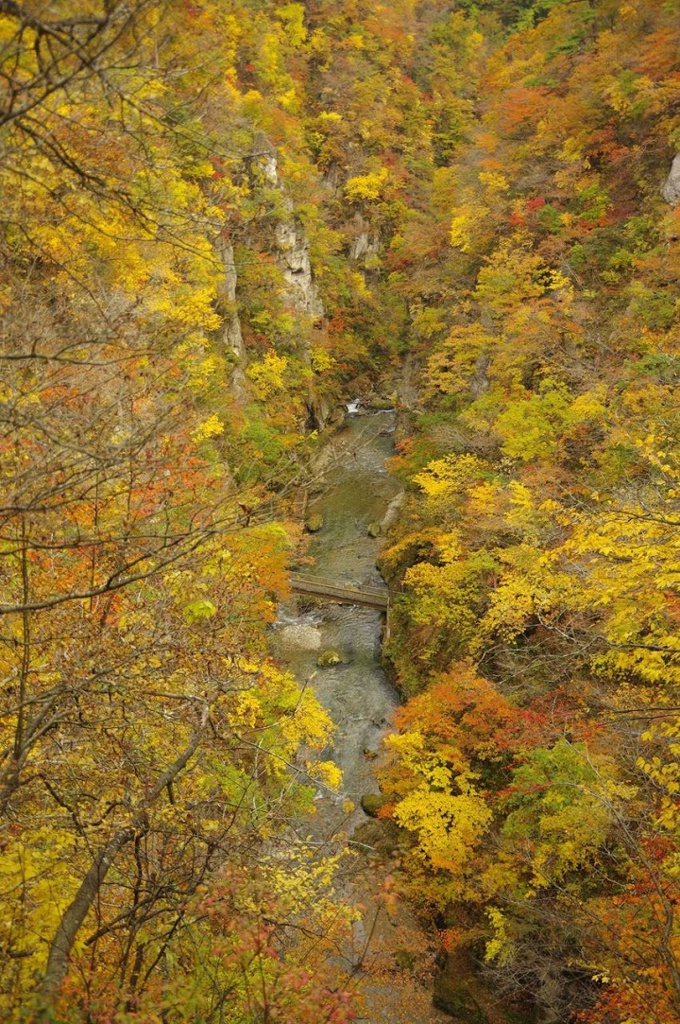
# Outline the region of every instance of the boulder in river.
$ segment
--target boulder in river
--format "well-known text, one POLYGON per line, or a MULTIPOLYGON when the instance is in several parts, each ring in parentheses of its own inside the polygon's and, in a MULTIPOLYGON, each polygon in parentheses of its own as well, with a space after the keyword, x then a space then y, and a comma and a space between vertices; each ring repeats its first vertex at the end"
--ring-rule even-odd
POLYGON ((379 523, 373 522, 368 524, 367 529, 368 536, 372 538, 376 538, 380 535, 381 531, 381 527, 379 523))
POLYGON ((387 397, 380 395, 370 395, 364 398, 364 403, 367 408, 373 411, 392 411, 394 407, 393 397, 387 397))
POLYGON ((319 532, 324 527, 324 517, 320 514, 313 514, 306 520, 305 527, 308 532, 313 533, 319 532))
POLYGON ((328 649, 320 654, 317 660, 317 665, 320 667, 332 667, 343 663, 342 655, 336 649, 328 649))
POLYGON ((278 631, 280 642, 284 644, 287 648, 306 650, 310 651, 319 650, 321 646, 321 630, 316 626, 301 622, 294 622, 283 626, 278 631))
POLYGON ((380 522, 380 528, 383 533, 387 532, 396 522, 398 518, 406 496, 405 491, 400 491, 390 502, 384 516, 380 522))

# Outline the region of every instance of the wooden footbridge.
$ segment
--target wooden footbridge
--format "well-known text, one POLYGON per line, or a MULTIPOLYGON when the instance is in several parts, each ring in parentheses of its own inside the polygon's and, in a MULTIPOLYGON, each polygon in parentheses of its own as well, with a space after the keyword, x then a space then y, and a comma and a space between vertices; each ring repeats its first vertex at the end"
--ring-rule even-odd
POLYGON ((289 576, 293 593, 314 597, 332 602, 387 610, 388 606, 388 589, 374 586, 350 586, 334 583, 324 579, 307 574, 293 573, 289 576))

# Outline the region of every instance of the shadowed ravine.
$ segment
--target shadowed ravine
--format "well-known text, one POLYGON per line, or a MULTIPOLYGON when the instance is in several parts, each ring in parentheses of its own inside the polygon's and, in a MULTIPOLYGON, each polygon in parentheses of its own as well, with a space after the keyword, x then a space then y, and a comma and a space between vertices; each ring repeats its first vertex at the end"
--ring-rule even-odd
MULTIPOLYGON (((281 608, 274 641, 275 648, 303 682, 316 672, 312 685, 337 726, 333 758, 344 773, 344 794, 358 804, 362 793, 375 789, 371 762, 363 752, 377 750, 387 720, 398 699, 380 666, 380 640, 383 617, 380 611, 348 605, 314 602, 314 610, 298 613, 305 602, 298 597, 281 608), (344 664, 317 670, 316 662, 320 652, 335 649, 343 656, 344 664)), ((324 528, 311 538, 308 555, 315 560, 308 570, 322 578, 349 585, 382 583, 375 564, 382 541, 369 537, 368 525, 381 519, 398 487, 388 474, 384 464, 392 449, 393 412, 382 412, 369 415, 349 417, 347 428, 327 447, 323 461, 322 493, 313 499, 308 512, 324 516, 324 528)))
MULTIPOLYGON (((373 754, 377 752, 399 698, 380 666, 380 644, 384 615, 378 610, 346 605, 314 602, 312 610, 305 611, 305 599, 295 598, 283 605, 271 639, 275 654, 285 660, 303 683, 310 680, 336 725, 335 743, 329 755, 343 771, 343 787, 336 797, 319 791, 314 826, 315 838, 332 841, 334 836, 354 836, 359 854, 345 880, 345 897, 365 908, 362 920, 355 925, 354 949, 348 953, 348 968, 360 961, 366 949, 378 975, 390 974, 389 982, 367 978, 364 987, 368 997, 370 1020, 378 1024, 408 1024, 412 1021, 438 1021, 451 1020, 431 1008, 429 985, 420 983, 408 970, 391 974, 392 967, 407 948, 415 948, 416 974, 426 974, 432 959, 425 934, 404 906, 391 918, 374 903, 381 872, 386 875, 390 865, 371 862, 355 831, 369 820, 359 806, 362 794, 378 791, 373 754), (343 657, 343 664, 325 668, 316 667, 320 653, 333 649, 343 657), (356 807, 348 816, 343 806, 348 797, 356 807)), ((347 427, 327 446, 320 463, 322 491, 310 502, 309 513, 323 515, 324 527, 311 538, 308 554, 315 561, 304 569, 325 579, 348 585, 378 585, 382 582, 375 564, 383 540, 369 536, 368 526, 381 521, 400 487, 388 474, 385 464, 393 449, 394 412, 386 411, 348 417, 347 427)))

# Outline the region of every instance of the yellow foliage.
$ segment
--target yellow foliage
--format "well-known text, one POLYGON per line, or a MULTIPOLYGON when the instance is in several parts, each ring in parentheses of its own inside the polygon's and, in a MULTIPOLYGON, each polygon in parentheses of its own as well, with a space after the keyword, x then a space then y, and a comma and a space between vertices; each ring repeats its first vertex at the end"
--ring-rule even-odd
POLYGON ((194 441, 199 442, 222 435, 224 432, 224 426, 217 414, 213 413, 202 423, 192 431, 192 437, 194 441))
POLYGON ((311 348, 310 357, 311 365, 314 372, 320 374, 324 373, 333 368, 336 362, 333 356, 329 353, 327 349, 316 346, 311 348))
POLYGON ((471 241, 471 230, 473 221, 470 215, 464 211, 459 212, 455 212, 452 218, 450 230, 450 241, 453 246, 458 248, 463 252, 469 252, 471 241))
POLYGON ((349 202, 368 201, 376 201, 382 197, 389 175, 387 168, 382 167, 379 171, 350 178, 346 183, 344 189, 346 198, 349 202))
POLYGON ((498 172, 486 172, 482 171, 479 175, 480 182, 491 192, 505 192, 509 190, 509 184, 505 176, 498 172))
POLYGON ((273 351, 267 353, 261 361, 250 364, 246 372, 252 382, 256 396, 261 399, 265 399, 285 388, 285 375, 289 364, 286 356, 280 356, 273 351))
POLYGON ((283 22, 286 34, 293 47, 298 48, 307 40, 307 30, 304 23, 305 15, 305 9, 303 5, 299 3, 288 3, 281 6, 276 9, 276 16, 283 22))
POLYGON ((334 791, 338 790, 342 782, 342 772, 334 762, 330 761, 307 762, 307 770, 311 779, 321 783, 326 787, 334 791))

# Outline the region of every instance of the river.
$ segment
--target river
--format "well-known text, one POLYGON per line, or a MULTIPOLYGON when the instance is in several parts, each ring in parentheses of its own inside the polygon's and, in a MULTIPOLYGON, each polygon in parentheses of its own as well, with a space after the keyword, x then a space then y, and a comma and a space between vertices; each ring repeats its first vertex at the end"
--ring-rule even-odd
MULTIPOLYGON (((379 792, 375 776, 376 755, 399 699, 380 666, 380 648, 383 619, 381 612, 368 608, 313 602, 311 607, 299 598, 282 605, 272 637, 273 652, 288 664, 302 683, 310 682, 336 725, 334 745, 328 754, 343 771, 342 792, 335 796, 318 792, 315 833, 327 840, 349 841, 358 854, 342 881, 342 896, 364 909, 355 927, 354 948, 348 955, 348 966, 366 965, 364 989, 369 1024, 429 1024, 451 1020, 431 1007, 431 983, 435 943, 404 904, 391 915, 381 912, 375 898, 382 880, 390 871, 390 853, 371 856, 367 850, 382 827, 368 819, 359 806, 362 794, 379 792), (324 668, 316 667, 319 654, 332 649, 342 655, 342 664, 324 668), (355 810, 347 811, 347 799, 351 800, 355 810)), ((349 415, 345 428, 327 444, 318 465, 318 492, 310 503, 308 514, 323 516, 323 528, 311 537, 304 569, 332 582, 353 585, 382 585, 375 563, 383 540, 369 536, 369 525, 379 523, 399 494, 399 486, 386 469, 386 459, 393 453, 394 411, 349 415)))
MULTIPOLYGON (((389 717, 399 700, 380 666, 381 614, 378 610, 329 603, 298 613, 299 598, 281 608, 275 642, 276 653, 285 659, 299 679, 306 681, 314 674, 313 686, 337 727, 332 757, 343 771, 344 795, 358 804, 362 793, 376 790, 371 761, 364 753, 377 751, 389 717), (316 663, 319 653, 333 649, 343 657, 343 664, 317 670, 316 663)), ((385 461, 392 451, 393 412, 382 412, 368 415, 348 417, 347 426, 324 450, 319 484, 324 490, 310 501, 309 515, 323 515, 324 527, 311 537, 308 554, 313 561, 308 570, 313 574, 339 584, 383 584, 375 565, 381 541, 368 536, 368 525, 381 520, 398 487, 385 468, 385 461)))

